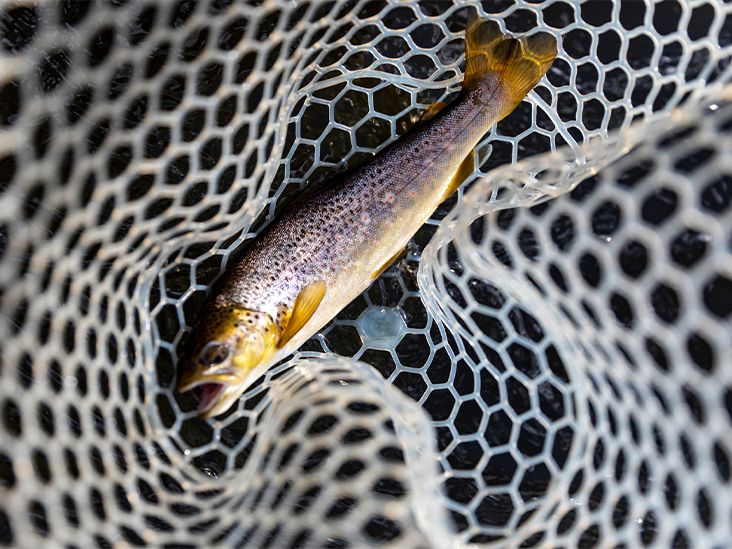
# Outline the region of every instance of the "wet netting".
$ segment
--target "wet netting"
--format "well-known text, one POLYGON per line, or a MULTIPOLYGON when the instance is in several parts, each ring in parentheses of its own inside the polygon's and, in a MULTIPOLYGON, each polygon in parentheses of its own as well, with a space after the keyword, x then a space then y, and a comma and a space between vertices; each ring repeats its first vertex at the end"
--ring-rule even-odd
POLYGON ((474 177, 416 235, 407 254, 288 362, 273 369, 225 415, 206 422, 195 417, 195 398, 174 393, 179 354, 211 285, 289 196, 369 157, 409 129, 427 105, 460 89, 467 3, 374 1, 11 1, 0 8, 0 544, 24 547, 226 546, 249 547, 448 547, 467 544, 533 547, 723 547, 732 539, 732 371, 726 363, 732 340, 732 136, 732 4, 711 0, 644 2, 494 1, 470 4, 510 33, 550 32, 559 39, 559 56, 549 73, 514 113, 485 135, 474 177))

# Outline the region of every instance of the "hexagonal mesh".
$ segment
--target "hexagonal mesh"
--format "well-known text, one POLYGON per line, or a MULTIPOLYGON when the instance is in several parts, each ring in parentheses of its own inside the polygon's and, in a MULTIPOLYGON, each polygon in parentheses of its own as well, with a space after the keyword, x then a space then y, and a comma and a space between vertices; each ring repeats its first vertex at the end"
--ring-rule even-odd
POLYGON ((511 32, 549 31, 560 39, 560 55, 549 74, 513 114, 485 135, 481 172, 414 237, 408 257, 390 269, 290 361, 274 369, 226 415, 208 422, 195 418, 193 398, 173 393, 179 349, 213 281, 290 194, 369 157, 411 127, 423 107, 458 90, 461 78, 466 2, 308 2, 97 1, 93 3, 15 1, 0 12, 0 490, 0 543, 26 546, 198 545, 347 547, 377 544, 416 547, 474 543, 553 547, 605 545, 722 546, 729 540, 732 374, 722 364, 732 336, 732 217, 732 107, 724 88, 732 71, 732 4, 709 0, 646 2, 483 2, 476 8, 511 32), (324 349, 350 358, 325 358, 324 349))

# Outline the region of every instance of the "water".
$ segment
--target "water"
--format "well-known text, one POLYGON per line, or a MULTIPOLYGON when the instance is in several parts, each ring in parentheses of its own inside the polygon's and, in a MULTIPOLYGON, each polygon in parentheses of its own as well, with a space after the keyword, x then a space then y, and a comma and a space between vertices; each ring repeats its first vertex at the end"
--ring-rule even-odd
POLYGON ((407 329, 406 323, 399 309, 382 307, 371 306, 364 311, 355 322, 363 342, 369 347, 374 349, 391 350, 400 342, 407 329))

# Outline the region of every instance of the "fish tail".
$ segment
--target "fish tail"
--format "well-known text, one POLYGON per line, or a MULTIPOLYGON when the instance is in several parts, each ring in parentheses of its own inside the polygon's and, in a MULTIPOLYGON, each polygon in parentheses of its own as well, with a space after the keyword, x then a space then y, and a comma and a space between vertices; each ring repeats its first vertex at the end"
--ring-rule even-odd
POLYGON ((546 73, 557 55, 557 43, 555 37, 547 33, 539 33, 517 39, 502 33, 497 22, 481 20, 473 14, 466 30, 466 68, 463 89, 468 91, 489 79, 497 80, 503 92, 502 96, 505 103, 504 116, 516 106, 546 73))

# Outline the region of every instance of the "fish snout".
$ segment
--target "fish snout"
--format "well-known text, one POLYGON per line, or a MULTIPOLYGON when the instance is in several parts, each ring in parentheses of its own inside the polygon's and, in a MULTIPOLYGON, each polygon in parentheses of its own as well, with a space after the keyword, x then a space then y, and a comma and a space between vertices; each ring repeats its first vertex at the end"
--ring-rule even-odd
POLYGON ((237 372, 211 373, 200 367, 196 369, 184 372, 179 379, 177 391, 181 393, 193 391, 198 400, 197 412, 200 417, 207 419, 220 414, 227 410, 241 393, 243 380, 237 372))
POLYGON ((229 385, 239 383, 240 377, 232 364, 232 352, 227 344, 216 341, 208 343, 191 357, 184 361, 184 366, 179 378, 177 388, 178 392, 186 392, 206 383, 217 383, 229 385))
POLYGON ((184 371, 180 376, 177 387, 178 392, 186 392, 205 384, 218 384, 228 386, 241 384, 244 381, 237 371, 229 368, 224 369, 207 367, 197 367, 196 369, 184 371))

